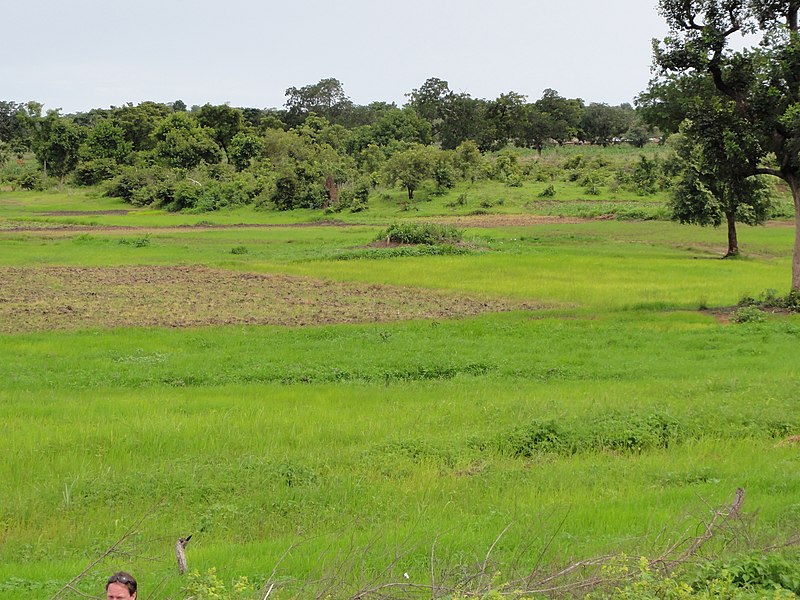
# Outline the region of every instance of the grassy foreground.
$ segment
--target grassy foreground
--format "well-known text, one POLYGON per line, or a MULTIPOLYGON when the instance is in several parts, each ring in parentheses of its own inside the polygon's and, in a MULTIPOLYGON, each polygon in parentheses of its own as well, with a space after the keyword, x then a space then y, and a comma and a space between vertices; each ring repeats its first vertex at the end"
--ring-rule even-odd
MULTIPOLYGON (((144 598, 168 598, 180 588, 171 550, 177 537, 194 534, 188 550, 190 568, 214 568, 226 583, 243 574, 259 585, 271 578, 278 586, 270 597, 289 597, 299 582, 331 578, 337 598, 374 581, 408 581, 426 584, 452 571, 474 572, 489 556, 500 579, 514 567, 554 566, 609 552, 652 554, 683 535, 743 487, 751 542, 785 538, 800 526, 800 455, 790 439, 800 431, 796 402, 800 379, 793 357, 800 341, 799 317, 771 316, 762 321, 738 324, 716 309, 732 305, 743 295, 788 288, 791 227, 743 228, 743 259, 719 262, 721 233, 660 222, 596 221, 467 229, 468 254, 397 257, 390 249, 366 250, 380 226, 167 230, 175 215, 153 214, 146 224, 108 218, 149 228, 0 232, 0 268, 25 269, 30 278, 45 277, 51 268, 195 265, 241 274, 286 275, 352 284, 434 290, 458 304, 464 297, 527 302, 533 309, 463 317, 284 327, 265 325, 109 328, 99 312, 94 327, 70 327, 68 313, 55 325, 0 333, 0 482, 0 598, 49 597, 135 525, 135 531, 80 582, 79 590, 95 595, 106 573, 122 567, 138 574, 144 598)), ((108 199, 27 196, 0 194, 5 226, 37 202, 96 211, 116 208, 108 199)), ((220 291, 181 282, 201 303, 221 307, 220 291)), ((35 298, 27 301, 35 312, 60 308, 35 298)), ((0 283, 2 302, 12 302, 11 285, 0 283)), ((88 292, 109 287, 101 273, 88 292)))

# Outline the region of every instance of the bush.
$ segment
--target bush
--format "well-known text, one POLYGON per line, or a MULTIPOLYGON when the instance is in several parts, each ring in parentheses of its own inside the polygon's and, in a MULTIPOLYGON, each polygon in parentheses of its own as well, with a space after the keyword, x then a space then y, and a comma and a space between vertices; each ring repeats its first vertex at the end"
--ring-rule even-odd
POLYGON ((40 191, 45 189, 45 181, 43 175, 37 171, 27 171, 21 175, 16 179, 16 183, 19 188, 25 190, 31 190, 40 191))
POLYGON ((764 322, 766 319, 764 312, 756 306, 746 306, 740 308, 734 312, 730 320, 735 323, 753 323, 764 322))
POLYGON ((432 245, 443 244, 450 244, 462 241, 463 231, 452 226, 432 223, 404 223, 402 224, 393 224, 377 236, 376 240, 384 240, 391 242, 405 244, 428 244, 432 245))
POLYGON ((538 194, 538 197, 542 198, 546 198, 555 197, 556 193, 556 191, 553 185, 550 185, 543 190, 543 191, 538 194))
POLYGON ((113 178, 119 173, 120 168, 115 160, 107 158, 100 158, 80 163, 77 167, 74 173, 74 180, 80 185, 88 186, 95 185, 113 178))

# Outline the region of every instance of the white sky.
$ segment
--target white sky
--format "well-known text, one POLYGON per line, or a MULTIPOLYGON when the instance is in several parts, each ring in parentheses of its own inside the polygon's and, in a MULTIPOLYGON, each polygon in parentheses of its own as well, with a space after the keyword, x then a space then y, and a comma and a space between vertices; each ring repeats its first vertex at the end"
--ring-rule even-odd
POLYGON ((380 100, 404 104, 406 94, 432 76, 447 80, 452 90, 490 99, 512 90, 538 100, 544 88, 555 88, 562 96, 612 104, 631 102, 650 80, 651 38, 664 36, 667 29, 656 11, 657 0, 295 0, 288 2, 240 0, 43 0, 39 3, 7 1, 2 8, 3 31, 0 37, 0 100, 43 102, 46 107, 72 112, 130 102, 183 100, 188 106, 209 102, 262 108, 283 106, 287 87, 308 85, 328 76, 340 79, 348 96, 358 105, 380 100))

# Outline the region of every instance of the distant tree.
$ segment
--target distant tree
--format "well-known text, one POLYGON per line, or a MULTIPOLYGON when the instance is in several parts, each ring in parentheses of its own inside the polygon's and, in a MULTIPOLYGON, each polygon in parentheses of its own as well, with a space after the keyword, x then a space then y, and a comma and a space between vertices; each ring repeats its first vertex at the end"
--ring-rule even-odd
POLYGON ((525 96, 512 91, 501 95, 496 100, 488 102, 486 110, 486 117, 487 126, 483 139, 478 142, 485 150, 498 150, 515 138, 525 117, 525 96))
POLYGON ((113 123, 121 127, 125 134, 125 138, 132 143, 134 151, 149 150, 154 148, 156 141, 153 134, 156 129, 172 111, 168 105, 151 102, 144 102, 137 105, 130 103, 118 108, 112 108, 109 117, 113 123))
POLYGON ((212 105, 207 103, 200 107, 196 114, 197 121, 201 126, 213 130, 211 137, 222 149, 227 150, 229 144, 233 137, 243 129, 243 117, 240 109, 231 107, 226 104, 220 105, 212 105))
POLYGON ((485 100, 472 98, 469 94, 464 93, 460 94, 453 94, 447 97, 442 109, 442 121, 439 126, 439 138, 443 149, 454 149, 466 140, 471 140, 480 145, 484 143, 490 144, 491 135, 489 131, 489 125, 487 121, 487 104, 485 100))
POLYGON ((210 164, 218 163, 222 158, 221 149, 212 138, 210 129, 200 126, 190 113, 177 112, 170 115, 160 123, 153 133, 153 137, 156 141, 155 154, 171 167, 190 169, 196 167, 202 162, 210 164))
POLYGON ((453 94, 450 89, 447 81, 433 77, 427 79, 420 87, 411 91, 407 96, 409 100, 407 107, 412 108, 418 116, 431 124, 431 129, 435 137, 441 140, 441 127, 445 117, 446 105, 453 94))
POLYGON ((250 166, 252 160, 260 156, 265 148, 261 138, 251 133, 239 132, 231 140, 227 152, 230 163, 234 165, 237 171, 242 171, 250 166))
POLYGON ((58 178, 62 186, 66 176, 75 169, 79 161, 79 150, 84 137, 84 132, 75 124, 52 111, 43 120, 40 136, 35 144, 34 151, 38 161, 42 164, 45 174, 49 173, 58 178))
POLYGON ((432 176, 437 152, 433 147, 416 144, 405 150, 397 152, 388 159, 384 166, 384 176, 387 183, 391 185, 398 183, 406 189, 409 201, 414 199, 414 193, 421 183, 432 176))
POLYGON ((287 109, 286 122, 293 127, 299 125, 311 112, 326 118, 333 123, 337 122, 352 107, 352 103, 345 93, 341 82, 334 78, 325 78, 316 83, 299 88, 293 87, 288 88, 285 94, 287 98, 285 105, 287 109))
POLYGON ((0 142, 10 143, 24 137, 24 131, 21 123, 17 115, 23 108, 23 105, 10 101, 0 101, 0 142))
POLYGON ((539 111, 548 115, 550 131, 550 138, 558 144, 562 144, 577 136, 580 126, 584 108, 583 101, 579 99, 568 99, 559 95, 557 91, 549 88, 544 90, 541 98, 534 103, 539 111))
POLYGON ((0 169, 2 169, 11 157, 11 153, 9 145, 2 141, 0 141, 0 169))
POLYGON ((108 120, 102 120, 88 131, 83 152, 86 159, 111 159, 119 163, 124 163, 133 150, 133 144, 125 138, 125 132, 121 127, 108 120))
POLYGON ((623 105, 619 106, 612 106, 602 103, 591 103, 584 109, 581 123, 582 137, 592 143, 607 146, 615 140, 621 139, 632 123, 634 115, 632 107, 623 105))
POLYGON ((671 205, 674 219, 684 223, 719 226, 724 222, 727 227, 728 248, 725 257, 739 255, 736 222, 752 225, 762 224, 768 217, 772 201, 771 187, 762 178, 749 176, 756 140, 747 133, 747 124, 736 112, 735 103, 717 95, 707 99, 693 109, 695 120, 685 120, 682 130, 673 143, 682 166, 679 181, 674 189, 671 205))
POLYGON ((467 179, 474 182, 476 175, 480 168, 483 158, 475 142, 471 140, 466 140, 460 144, 455 150, 454 159, 454 164, 463 179, 467 179))
POLYGON ((540 109, 537 104, 526 104, 521 111, 521 118, 517 126, 514 141, 519 146, 529 148, 535 148, 541 156, 543 149, 553 138, 555 128, 555 124, 554 120, 550 114, 540 109))
POLYGON ((177 99, 171 103, 171 107, 173 111, 178 112, 184 112, 187 110, 187 106, 183 100, 177 99))
POLYGON ((653 135, 652 128, 647 125, 641 117, 637 115, 624 135, 623 138, 636 148, 641 148, 645 146, 653 135))

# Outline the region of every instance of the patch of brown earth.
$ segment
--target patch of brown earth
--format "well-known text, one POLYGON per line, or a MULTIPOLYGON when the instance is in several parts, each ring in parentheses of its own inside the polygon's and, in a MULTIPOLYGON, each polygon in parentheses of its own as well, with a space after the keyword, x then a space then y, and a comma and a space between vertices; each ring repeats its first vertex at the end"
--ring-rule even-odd
POLYGON ((39 232, 56 233, 102 233, 127 232, 152 233, 186 231, 202 231, 220 229, 246 229, 329 227, 355 227, 364 225, 357 223, 348 223, 326 220, 302 223, 260 224, 245 223, 231 224, 216 224, 206 223, 194 225, 150 226, 114 225, 92 225, 37 221, 6 221, 0 220, 0 233, 14 233, 18 232, 33 233, 39 232))
POLYGON ((103 210, 81 211, 73 211, 66 210, 62 211, 50 211, 35 213, 39 216, 85 216, 108 215, 126 215, 131 212, 128 210, 103 210))
POLYGON ((462 227, 482 228, 505 227, 518 227, 547 224, 575 224, 584 223, 596 220, 605 220, 605 216, 594 219, 571 217, 519 214, 497 214, 493 215, 474 215, 432 218, 436 222, 456 225, 462 227))
POLYGON ((0 332, 13 332, 128 327, 193 327, 211 325, 246 324, 300 326, 340 323, 362 323, 420 319, 447 319, 493 312, 541 308, 520 302, 487 299, 400 287, 347 283, 290 276, 243 273, 193 266, 129 266, 112 268, 92 267, 0 267, 0 332))

